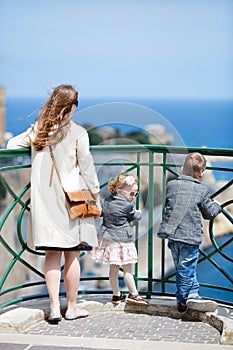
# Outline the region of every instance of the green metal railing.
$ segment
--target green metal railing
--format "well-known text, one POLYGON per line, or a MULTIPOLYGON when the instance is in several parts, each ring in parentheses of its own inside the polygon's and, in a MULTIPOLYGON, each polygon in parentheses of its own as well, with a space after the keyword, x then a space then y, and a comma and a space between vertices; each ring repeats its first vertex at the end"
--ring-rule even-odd
MULTIPOLYGON (((232 255, 233 227, 232 209, 233 205, 232 192, 233 150, 227 149, 193 148, 155 145, 105 145, 101 146, 91 146, 99 179, 103 178, 101 185, 101 192, 106 189, 108 180, 120 170, 133 172, 139 178, 139 189, 142 194, 136 199, 136 207, 140 206, 143 198, 143 219, 135 226, 136 244, 139 256, 139 261, 135 268, 135 279, 139 289, 150 298, 153 295, 174 295, 175 289, 175 273, 171 263, 165 240, 161 240, 156 237, 156 231, 161 220, 164 209, 167 177, 174 177, 178 175, 185 155, 189 152, 199 152, 213 160, 217 157, 227 157, 227 166, 214 166, 210 164, 207 168, 206 173, 213 171, 227 175, 228 180, 224 181, 212 194, 212 198, 222 199, 222 212, 215 220, 208 223, 208 245, 201 247, 198 267, 207 272, 205 277, 198 280, 203 291, 202 295, 220 301, 232 304, 233 281, 232 272, 233 253, 232 255), (214 271, 217 276, 216 281, 208 280, 208 271, 214 271), (221 234, 214 232, 219 225, 221 229, 221 234), (156 198, 156 206, 153 204, 156 198)), ((44 253, 32 250, 27 246, 26 237, 27 216, 30 210, 30 184, 29 180, 30 168, 30 149, 7 150, 3 149, 0 152, 0 193, 1 197, 0 246, 1 259, 0 294, 0 304, 1 308, 26 300, 39 298, 47 296, 42 265, 43 265, 44 253), (26 182, 17 194, 13 188, 18 184, 14 175, 27 170, 26 182)), ((81 280, 86 282, 108 280, 108 276, 96 276, 81 275, 81 280)), ((87 288, 78 293, 111 293, 111 290, 101 290, 97 288, 87 288)), ((66 294, 61 289, 61 295, 66 294)))

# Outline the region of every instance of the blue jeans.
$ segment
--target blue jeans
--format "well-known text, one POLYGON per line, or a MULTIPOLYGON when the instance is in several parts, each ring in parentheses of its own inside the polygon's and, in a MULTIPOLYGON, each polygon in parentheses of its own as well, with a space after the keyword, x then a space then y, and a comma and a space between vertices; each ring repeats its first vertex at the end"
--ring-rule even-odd
POLYGON ((197 280, 196 272, 199 255, 199 245, 192 245, 177 241, 169 240, 168 243, 168 247, 171 251, 176 270, 176 289, 177 287, 176 296, 177 302, 182 303, 186 303, 187 299, 196 298, 199 294, 199 284, 197 280))

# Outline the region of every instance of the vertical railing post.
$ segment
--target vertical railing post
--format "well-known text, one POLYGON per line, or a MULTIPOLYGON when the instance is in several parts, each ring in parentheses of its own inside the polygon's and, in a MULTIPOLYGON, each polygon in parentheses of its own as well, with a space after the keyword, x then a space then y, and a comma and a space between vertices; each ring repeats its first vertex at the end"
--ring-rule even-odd
MULTIPOLYGON (((167 160, 166 153, 163 153, 163 168, 162 177, 163 175, 162 182, 162 216, 164 215, 165 211, 166 192, 166 162, 167 160)), ((162 239, 161 246, 161 283, 162 293, 166 292, 165 291, 165 285, 164 281, 165 271, 165 241, 166 240, 162 239)))
POLYGON ((152 288, 153 268, 153 227, 154 207, 154 153, 150 151, 149 152, 149 196, 148 219, 148 297, 150 297, 152 293, 152 288))
MULTIPOLYGON (((140 164, 140 152, 137 152, 137 171, 138 185, 138 190, 140 194, 140 166, 138 164, 140 164)), ((138 249, 139 231, 139 226, 138 222, 136 222, 135 235, 135 243, 137 252, 139 251, 138 249)), ((135 279, 136 287, 138 287, 138 264, 135 264, 135 279)), ((139 209, 139 197, 137 197, 136 200, 136 209, 139 209)))

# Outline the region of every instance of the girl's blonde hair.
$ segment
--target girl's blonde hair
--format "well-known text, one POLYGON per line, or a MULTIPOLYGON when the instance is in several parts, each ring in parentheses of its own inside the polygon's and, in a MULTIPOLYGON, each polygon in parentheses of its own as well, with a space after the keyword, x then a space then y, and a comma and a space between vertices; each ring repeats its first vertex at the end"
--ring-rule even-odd
POLYGON ((120 173, 115 179, 109 182, 108 187, 108 191, 112 194, 116 194, 118 189, 122 189, 126 186, 131 186, 136 183, 138 183, 138 179, 133 176, 128 174, 124 174, 120 173))
POLYGON ((42 151, 45 147, 56 144, 62 141, 66 136, 70 127, 70 118, 72 107, 75 104, 77 107, 78 92, 70 85, 60 85, 54 89, 50 97, 43 107, 39 115, 38 116, 35 131, 35 138, 32 145, 36 151, 42 151))
POLYGON ((197 152, 193 152, 193 153, 188 154, 185 159, 183 167, 183 174, 186 175, 191 176, 195 178, 199 178, 198 177, 202 171, 204 171, 206 167, 206 160, 203 155, 197 152))

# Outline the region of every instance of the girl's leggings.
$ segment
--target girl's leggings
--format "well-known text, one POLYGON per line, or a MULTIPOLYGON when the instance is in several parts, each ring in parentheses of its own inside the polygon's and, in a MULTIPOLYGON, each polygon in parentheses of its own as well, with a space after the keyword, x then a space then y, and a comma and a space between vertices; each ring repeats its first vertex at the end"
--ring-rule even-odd
MULTIPOLYGON (((130 294, 137 295, 138 293, 135 283, 133 275, 133 264, 127 264, 122 266, 123 270, 123 277, 130 294)), ((109 278, 110 284, 114 295, 119 296, 120 294, 118 278, 119 269, 119 265, 111 264, 110 263, 109 278)))

